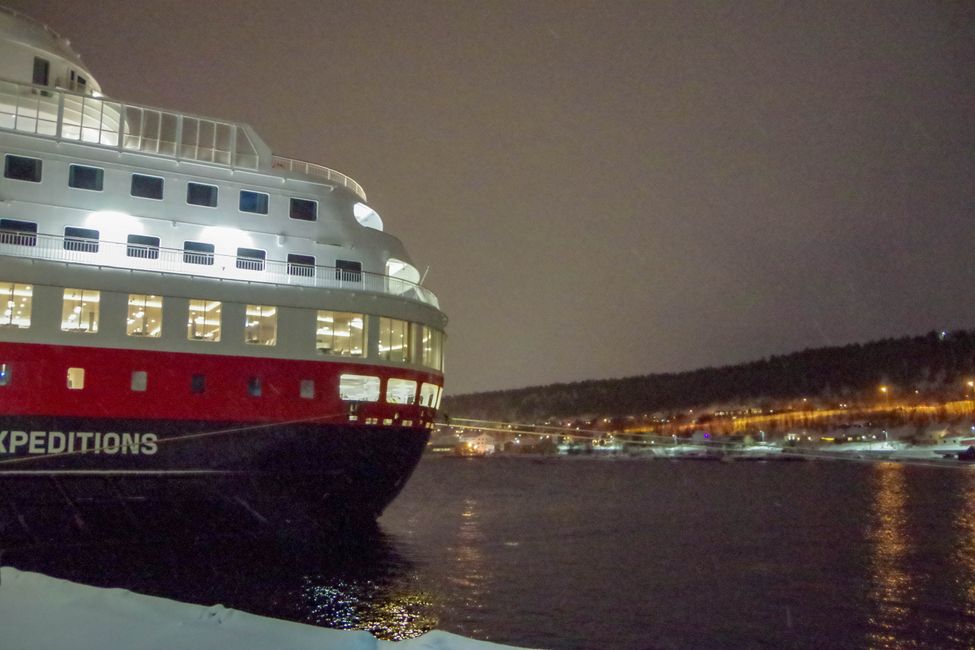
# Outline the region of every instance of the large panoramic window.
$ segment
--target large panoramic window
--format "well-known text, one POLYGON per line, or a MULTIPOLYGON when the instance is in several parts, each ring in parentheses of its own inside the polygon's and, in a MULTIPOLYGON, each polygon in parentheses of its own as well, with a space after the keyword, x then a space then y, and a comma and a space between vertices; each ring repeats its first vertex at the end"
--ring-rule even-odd
POLYGON ((422 365, 438 370, 443 370, 444 348, 444 336, 443 332, 428 326, 422 326, 422 357, 421 361, 422 365))
POLYGON ((350 374, 344 374, 340 376, 339 393, 340 399, 348 401, 356 401, 375 402, 379 400, 380 392, 380 381, 379 377, 373 376, 366 376, 350 374))
POLYGON ((32 285, 4 282, 0 282, 0 299, 2 303, 3 311, 0 320, 0 328, 29 328, 31 323, 32 292, 33 293, 32 285))
POLYGON ((387 381, 386 402, 392 404, 412 404, 415 400, 417 389, 417 381, 395 378, 391 378, 387 381))
POLYGON ((318 310, 317 314, 316 335, 316 348, 320 353, 344 356, 364 356, 366 347, 365 318, 363 314, 327 310, 318 310))
POLYGON ((188 339, 198 341, 219 342, 221 334, 221 316, 222 306, 221 302, 201 299, 190 299, 189 303, 187 333, 188 339))
POLYGON ((64 331, 87 333, 98 333, 99 315, 100 292, 95 290, 76 289, 64 288, 61 329, 64 331))
POLYGON ((157 295, 135 294, 130 294, 128 298, 128 307, 126 333, 130 336, 148 337, 157 338, 161 336, 162 318, 162 297, 157 295))
POLYGON ((272 306, 252 305, 247 305, 245 315, 245 342, 249 344, 272 346, 276 344, 277 319, 277 308, 272 306))
POLYGON ((379 343, 378 350, 380 358, 388 361, 401 362, 407 362, 411 361, 409 340, 410 322, 381 316, 379 327, 379 343))

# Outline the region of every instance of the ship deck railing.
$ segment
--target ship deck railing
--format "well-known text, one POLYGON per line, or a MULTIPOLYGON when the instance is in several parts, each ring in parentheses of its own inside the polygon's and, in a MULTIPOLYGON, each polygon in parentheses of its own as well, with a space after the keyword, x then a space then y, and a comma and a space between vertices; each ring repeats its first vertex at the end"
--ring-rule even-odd
POLYGON ((347 175, 320 165, 271 154, 250 127, 243 124, 122 102, 106 98, 7 80, 0 80, 0 130, 77 143, 124 152, 139 153, 236 169, 267 171, 278 169, 304 175, 313 180, 324 180, 346 187, 366 202, 366 195, 360 184, 347 175))
POLYGON ((335 290, 382 294, 419 302, 439 309, 439 301, 433 292, 413 282, 384 274, 318 265, 298 264, 252 257, 177 249, 119 242, 18 231, 2 230, 0 234, 0 256, 23 258, 114 269, 200 277, 221 281, 308 287, 335 290))

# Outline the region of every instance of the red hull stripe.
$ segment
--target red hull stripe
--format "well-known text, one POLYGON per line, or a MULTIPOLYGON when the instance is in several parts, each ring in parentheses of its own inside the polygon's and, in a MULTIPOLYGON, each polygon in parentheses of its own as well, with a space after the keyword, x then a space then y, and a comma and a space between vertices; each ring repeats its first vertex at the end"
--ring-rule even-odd
POLYGON ((359 403, 356 414, 361 425, 368 418, 376 418, 381 426, 388 417, 400 426, 405 419, 414 421, 405 426, 418 426, 434 417, 433 409, 413 405, 384 403, 387 380, 392 377, 417 381, 418 388, 424 382, 443 385, 440 373, 336 361, 314 361, 15 343, 0 343, 0 364, 7 364, 6 385, 0 386, 0 416, 94 417, 255 422, 296 421, 349 422, 350 403, 339 399, 339 377, 346 373, 380 377, 381 383, 380 401, 359 403), (84 368, 84 389, 68 389, 68 368, 84 368), (147 372, 146 391, 132 391, 132 374, 135 370, 147 372), (197 395, 190 390, 192 375, 205 376, 205 391, 197 395), (308 400, 300 395, 301 380, 314 381, 314 397, 308 400), (260 380, 261 396, 251 396, 248 385, 253 377, 260 380))

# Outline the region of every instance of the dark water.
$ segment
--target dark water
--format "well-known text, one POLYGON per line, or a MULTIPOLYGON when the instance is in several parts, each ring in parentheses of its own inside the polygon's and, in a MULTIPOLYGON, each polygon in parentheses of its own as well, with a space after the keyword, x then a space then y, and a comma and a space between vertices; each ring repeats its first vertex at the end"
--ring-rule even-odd
POLYGON ((432 459, 423 461, 405 491, 381 519, 378 530, 316 544, 188 545, 111 550, 74 556, 18 558, 10 563, 67 577, 208 604, 218 602, 249 611, 336 627, 363 627, 389 639, 410 636, 434 627, 503 643, 546 648, 858 648, 975 648, 975 466, 952 468, 830 462, 788 463, 722 463, 608 460, 432 459))

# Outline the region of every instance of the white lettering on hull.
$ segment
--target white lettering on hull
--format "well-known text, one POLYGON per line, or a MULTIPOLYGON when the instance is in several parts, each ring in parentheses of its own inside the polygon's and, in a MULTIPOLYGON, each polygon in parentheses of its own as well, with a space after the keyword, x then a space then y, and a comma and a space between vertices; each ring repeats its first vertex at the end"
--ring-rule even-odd
POLYGON ((67 453, 79 453, 153 455, 158 451, 158 436, 154 433, 145 433, 34 431, 0 430, 0 454, 10 454, 45 455, 67 453))

